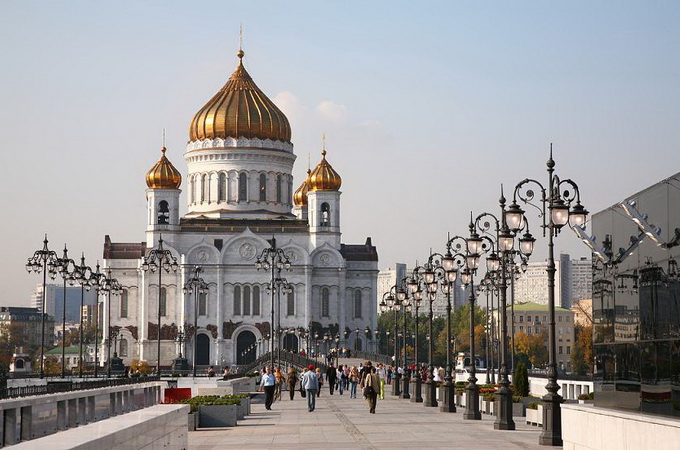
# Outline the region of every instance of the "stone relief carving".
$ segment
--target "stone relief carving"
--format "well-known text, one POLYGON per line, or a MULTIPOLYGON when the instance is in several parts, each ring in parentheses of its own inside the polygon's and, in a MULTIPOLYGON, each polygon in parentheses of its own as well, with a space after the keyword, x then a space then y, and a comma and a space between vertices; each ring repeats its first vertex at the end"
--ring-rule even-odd
POLYGON ((208 261, 209 260, 209 256, 208 252, 204 250, 200 250, 197 255, 197 259, 198 261, 203 263, 208 261))
POLYGON ((320 263, 324 266, 328 266, 331 264, 332 260, 332 259, 331 255, 327 253, 323 253, 320 257, 320 263))
POLYGON ((214 338, 212 339, 217 339, 218 334, 218 330, 216 325, 215 325, 210 324, 206 326, 206 328, 209 332, 210 330, 211 336, 214 338))
POLYGON ((234 331, 239 326, 243 323, 242 321, 236 322, 234 322, 230 320, 229 322, 223 322, 223 338, 226 339, 231 339, 234 331))
POLYGON ((244 259, 249 260, 253 259, 255 256, 256 250, 254 246, 252 244, 248 243, 244 243, 244 244, 240 246, 239 251, 240 256, 244 259))
POLYGON ((139 327, 130 325, 126 327, 125 327, 131 334, 134 339, 137 340, 138 340, 138 328, 139 327))

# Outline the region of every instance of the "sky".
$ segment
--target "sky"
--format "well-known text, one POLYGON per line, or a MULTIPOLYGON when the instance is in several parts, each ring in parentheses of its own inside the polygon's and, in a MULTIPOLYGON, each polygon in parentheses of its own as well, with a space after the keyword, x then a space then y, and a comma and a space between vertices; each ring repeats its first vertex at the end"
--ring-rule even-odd
MULTIPOLYGON (((680 35, 678 2, 408 1, 269 1, 119 1, 114 2, 66 1, 4 1, 0 7, 0 155, 3 216, 0 225, 0 305, 27 305, 40 276, 26 272, 24 265, 48 233, 50 248, 59 251, 67 244, 71 258, 84 254, 89 265, 101 259, 105 234, 115 242, 142 242, 145 237, 145 174, 158 159, 165 127, 169 158, 186 178, 184 155, 191 118, 222 85, 236 66, 240 24, 243 28, 244 64, 258 85, 285 113, 291 123, 296 156, 294 188, 302 182, 310 159, 313 166, 320 160, 321 134, 326 133, 327 159, 342 176, 341 221, 344 243, 363 243, 369 235, 378 249, 381 269, 424 261, 431 251, 442 251, 448 234, 466 234, 471 211, 497 213, 501 182, 509 199, 516 184, 527 177, 546 182, 545 162, 552 142, 557 175, 577 182, 585 208, 595 213, 680 170, 680 35)), ((588 249, 566 229, 556 240, 556 251, 584 257, 588 249)), ((534 261, 545 258, 547 241, 540 237, 534 261)), ((538 215, 529 213, 533 235, 540 235, 538 215)))

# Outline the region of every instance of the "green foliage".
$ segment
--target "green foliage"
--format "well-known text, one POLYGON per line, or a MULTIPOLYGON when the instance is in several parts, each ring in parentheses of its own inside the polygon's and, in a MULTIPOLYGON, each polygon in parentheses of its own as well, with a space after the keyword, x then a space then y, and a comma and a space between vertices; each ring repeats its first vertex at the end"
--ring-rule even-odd
POLYGON ((513 395, 513 403, 521 403, 522 401, 522 396, 517 395, 513 395))
POLYGON ((574 330, 575 332, 575 342, 571 352, 570 359, 572 371, 579 375, 584 375, 592 373, 594 365, 593 358, 592 341, 593 339, 592 334, 593 330, 592 326, 576 326, 574 330))
POLYGON ((513 375, 513 379, 514 393, 522 397, 525 397, 529 395, 529 382, 527 370, 525 364, 522 362, 518 362, 515 367, 515 372, 513 375))
POLYGON ((190 404, 190 412, 197 412, 200 405, 208 405, 212 406, 217 405, 240 405, 242 396, 240 395, 226 395, 222 396, 216 395, 205 395, 201 396, 196 396, 189 399, 184 399, 179 402, 182 404, 190 404))
POLYGON ((591 393, 585 394, 586 393, 578 395, 578 400, 594 400, 594 392, 589 392, 591 393))
POLYGON ((538 407, 539 402, 531 402, 527 405, 527 409, 531 409, 536 410, 538 407))
POLYGON ((495 394, 493 393, 485 393, 483 396, 483 398, 484 400, 492 402, 495 401, 495 394))

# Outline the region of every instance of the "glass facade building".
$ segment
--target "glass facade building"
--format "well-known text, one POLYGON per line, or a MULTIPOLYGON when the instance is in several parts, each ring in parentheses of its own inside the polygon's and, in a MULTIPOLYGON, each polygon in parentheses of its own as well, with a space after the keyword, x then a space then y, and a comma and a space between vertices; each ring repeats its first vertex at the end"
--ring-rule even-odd
POLYGON ((680 250, 680 174, 676 174, 594 215, 592 221, 592 232, 595 237, 593 260, 593 350, 595 361, 595 405, 680 417, 680 280, 677 261, 680 250))

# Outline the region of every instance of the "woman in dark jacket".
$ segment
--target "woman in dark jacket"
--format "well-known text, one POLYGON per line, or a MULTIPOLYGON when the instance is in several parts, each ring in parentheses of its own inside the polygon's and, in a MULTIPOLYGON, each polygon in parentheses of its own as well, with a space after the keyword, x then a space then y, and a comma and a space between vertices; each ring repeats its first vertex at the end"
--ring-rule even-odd
POLYGON ((288 369, 287 384, 291 402, 294 398, 294 394, 296 389, 298 378, 295 368, 291 367, 288 369))

